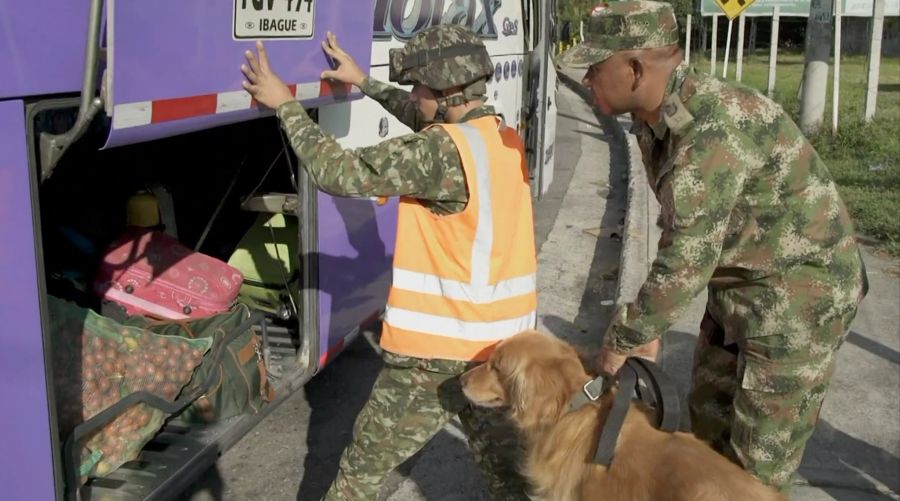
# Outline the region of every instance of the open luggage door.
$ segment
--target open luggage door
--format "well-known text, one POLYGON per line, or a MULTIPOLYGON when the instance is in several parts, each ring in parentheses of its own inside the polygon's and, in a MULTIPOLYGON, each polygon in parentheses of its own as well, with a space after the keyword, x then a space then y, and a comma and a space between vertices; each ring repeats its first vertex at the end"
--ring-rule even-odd
POLYGON ((528 154, 528 163, 531 169, 532 191, 537 198, 541 199, 548 189, 553 179, 554 163, 554 150, 556 126, 556 103, 557 77, 552 59, 551 16, 556 15, 551 10, 551 0, 525 0, 531 30, 533 51, 528 61, 528 75, 526 100, 525 104, 528 120, 526 139, 526 146, 528 154))

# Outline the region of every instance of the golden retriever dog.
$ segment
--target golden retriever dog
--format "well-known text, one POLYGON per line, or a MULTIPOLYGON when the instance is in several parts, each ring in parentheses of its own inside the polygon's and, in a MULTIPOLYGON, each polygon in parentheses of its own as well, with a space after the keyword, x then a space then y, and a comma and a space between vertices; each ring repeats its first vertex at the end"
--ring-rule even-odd
POLYGON ((632 401, 617 441, 611 465, 606 467, 592 463, 602 427, 611 408, 616 390, 607 391, 601 398, 570 412, 569 401, 592 378, 584 369, 574 348, 557 338, 535 331, 526 331, 500 343, 487 362, 463 374, 461 379, 465 395, 473 404, 486 407, 510 406, 512 420, 522 432, 527 449, 523 473, 536 489, 535 495, 550 501, 606 500, 627 501, 773 501, 786 499, 689 433, 666 433, 653 427, 653 409, 632 401))

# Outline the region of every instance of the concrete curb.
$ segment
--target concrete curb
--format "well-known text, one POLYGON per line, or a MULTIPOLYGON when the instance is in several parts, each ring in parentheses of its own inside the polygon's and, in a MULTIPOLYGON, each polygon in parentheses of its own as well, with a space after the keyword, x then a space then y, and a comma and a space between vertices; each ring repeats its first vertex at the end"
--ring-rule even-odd
MULTIPOLYGON (((606 116, 594 111, 603 128, 612 136, 611 161, 625 163, 628 167, 627 206, 622 237, 622 243, 615 301, 618 306, 633 301, 645 279, 649 269, 651 244, 650 239, 650 220, 654 211, 649 198, 647 179, 636 137, 627 132, 628 119, 606 116)), ((571 74, 574 70, 558 67, 558 73, 562 82, 592 105, 593 99, 586 88, 571 74)))
MULTIPOLYGON (((647 176, 642 161, 641 153, 635 135, 628 133, 622 133, 627 144, 627 158, 629 168, 627 208, 623 232, 622 253, 617 288, 616 303, 620 305, 631 302, 635 299, 641 286, 646 279, 652 259, 651 250, 656 243, 651 242, 651 221, 655 220, 655 207, 651 205, 647 176)), ((623 126, 620 119, 618 125, 623 126)))

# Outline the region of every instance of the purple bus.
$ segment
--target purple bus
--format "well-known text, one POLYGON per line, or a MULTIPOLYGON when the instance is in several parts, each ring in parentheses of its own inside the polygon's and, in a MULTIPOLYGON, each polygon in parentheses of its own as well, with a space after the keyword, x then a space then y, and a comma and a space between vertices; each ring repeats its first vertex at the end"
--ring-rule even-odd
POLYGON ((365 70, 384 79, 387 49, 434 23, 462 23, 479 32, 501 69, 488 87, 495 104, 527 141, 535 195, 540 198, 552 178, 556 77, 549 60, 551 25, 548 0, 232 0, 156 0, 150 3, 121 0, 0 0, 0 224, 0 340, 0 395, 5 411, 0 419, 0 498, 13 500, 88 499, 168 499, 185 488, 282 401, 322 369, 364 326, 379 318, 386 301, 395 236, 396 202, 337 198, 315 191, 290 151, 270 110, 259 109, 241 87, 242 52, 260 38, 266 41, 270 58, 313 118, 348 147, 370 144, 408 131, 355 89, 336 87, 318 77, 329 64, 319 45, 327 29, 337 33, 343 46, 365 70), (268 315, 266 326, 277 400, 256 413, 201 426, 171 420, 134 460, 103 478, 92 478, 76 489, 77 467, 65 446, 73 437, 60 436, 56 413, 47 296, 71 298, 86 294, 106 247, 125 226, 129 198, 144 189, 158 193, 181 243, 226 261, 266 207, 292 218, 299 283, 288 310, 268 315))

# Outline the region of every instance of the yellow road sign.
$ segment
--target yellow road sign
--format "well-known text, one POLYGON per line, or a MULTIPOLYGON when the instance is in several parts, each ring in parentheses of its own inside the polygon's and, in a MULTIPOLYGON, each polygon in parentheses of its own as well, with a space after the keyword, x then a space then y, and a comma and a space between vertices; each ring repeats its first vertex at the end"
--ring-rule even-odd
POLYGON ((736 18, 755 1, 753 0, 714 0, 717 5, 723 12, 730 21, 736 18))

